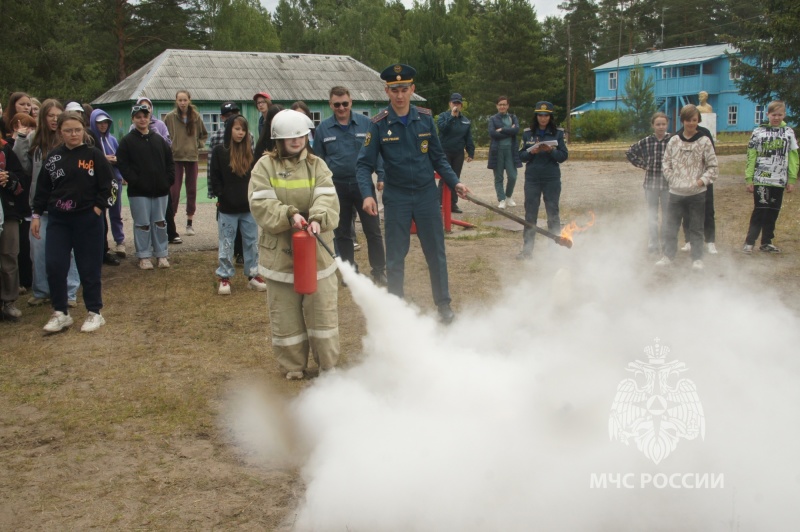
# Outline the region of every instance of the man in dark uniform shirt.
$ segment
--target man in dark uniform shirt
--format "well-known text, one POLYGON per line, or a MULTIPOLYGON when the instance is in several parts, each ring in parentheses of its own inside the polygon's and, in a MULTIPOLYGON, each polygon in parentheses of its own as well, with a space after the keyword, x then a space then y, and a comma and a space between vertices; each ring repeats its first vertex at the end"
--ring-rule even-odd
POLYGON ((404 261, 409 249, 412 218, 415 223, 430 275, 433 297, 442 322, 449 323, 455 318, 450 303, 443 227, 434 170, 462 197, 471 191, 459 180, 445 158, 430 111, 410 104, 415 89, 413 78, 417 71, 408 65, 395 64, 386 68, 380 75, 386 83, 385 89, 391 105, 373 118, 357 162, 357 178, 363 199, 363 209, 368 215, 377 216, 378 210, 371 176, 377 167, 379 154, 384 162, 385 181, 383 193, 388 286, 389 293, 403 297, 404 261))

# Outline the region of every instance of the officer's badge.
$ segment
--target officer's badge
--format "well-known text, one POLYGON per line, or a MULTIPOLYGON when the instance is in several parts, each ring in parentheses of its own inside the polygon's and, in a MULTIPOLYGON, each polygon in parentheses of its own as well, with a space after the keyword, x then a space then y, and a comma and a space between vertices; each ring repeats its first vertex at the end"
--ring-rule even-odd
POLYGON ((421 144, 421 151, 422 153, 426 153, 428 152, 429 142, 428 140, 424 140, 421 144))
POLYGON ((402 70, 402 66, 400 64, 396 64, 393 69, 395 73, 399 74, 402 70))
POLYGON ((371 139, 371 133, 367 132, 365 138, 364 146, 369 146, 371 139))

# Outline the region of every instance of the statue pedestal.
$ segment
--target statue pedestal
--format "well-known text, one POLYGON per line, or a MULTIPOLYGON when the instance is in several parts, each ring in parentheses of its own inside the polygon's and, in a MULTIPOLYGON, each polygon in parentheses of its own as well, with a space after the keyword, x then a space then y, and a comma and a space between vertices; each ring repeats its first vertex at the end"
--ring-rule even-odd
POLYGON ((701 121, 699 125, 709 130, 713 139, 716 144, 717 140, 717 113, 701 113, 701 121))

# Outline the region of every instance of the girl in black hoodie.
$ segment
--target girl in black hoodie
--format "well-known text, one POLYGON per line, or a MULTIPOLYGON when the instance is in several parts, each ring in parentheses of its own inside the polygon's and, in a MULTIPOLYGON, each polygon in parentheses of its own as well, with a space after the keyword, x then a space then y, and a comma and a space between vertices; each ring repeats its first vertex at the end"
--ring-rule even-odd
POLYGON ((212 163, 209 171, 212 188, 218 196, 219 266, 216 271, 219 278, 218 294, 227 295, 231 294, 230 280, 235 271, 232 261, 234 240, 238 228, 242 236, 245 272, 249 279, 247 288, 259 291, 267 291, 267 286, 258 273, 258 227, 250 211, 248 196, 250 173, 254 160, 247 119, 241 116, 235 116, 226 121, 223 145, 215 147, 212 154, 212 163))
POLYGON ((106 323, 100 312, 102 305, 101 269, 103 258, 104 226, 104 210, 115 202, 117 191, 113 181, 112 170, 103 152, 88 144, 88 135, 83 117, 76 113, 63 113, 58 117, 57 130, 64 143, 47 154, 38 177, 33 202, 31 232, 36 239, 40 238, 40 218, 43 212, 48 211, 48 237, 45 244, 46 271, 54 313, 43 329, 47 332, 58 332, 74 323, 68 312, 67 289, 67 275, 73 250, 83 290, 84 301, 89 314, 81 329, 84 333, 94 331, 106 323))

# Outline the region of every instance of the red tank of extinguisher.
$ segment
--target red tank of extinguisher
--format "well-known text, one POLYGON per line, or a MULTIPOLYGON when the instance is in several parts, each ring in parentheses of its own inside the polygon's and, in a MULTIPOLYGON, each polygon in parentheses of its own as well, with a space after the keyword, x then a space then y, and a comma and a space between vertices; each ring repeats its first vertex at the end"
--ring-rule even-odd
POLYGON ((293 233, 292 239, 292 246, 294 274, 294 288, 296 293, 300 294, 309 295, 315 293, 317 289, 317 271, 316 248, 316 239, 304 230, 293 233))

